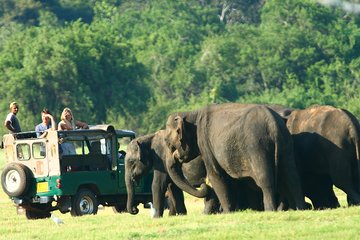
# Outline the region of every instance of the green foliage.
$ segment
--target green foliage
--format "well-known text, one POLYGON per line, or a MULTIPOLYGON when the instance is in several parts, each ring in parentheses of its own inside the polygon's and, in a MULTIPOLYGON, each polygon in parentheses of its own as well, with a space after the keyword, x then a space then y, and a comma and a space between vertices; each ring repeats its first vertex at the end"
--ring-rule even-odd
POLYGON ((136 96, 133 91, 142 92, 142 96, 146 98, 147 90, 142 87, 140 82, 141 76, 141 65, 137 62, 126 40, 119 37, 119 33, 115 31, 109 32, 110 23, 106 21, 99 21, 89 26, 80 22, 75 22, 66 28, 29 28, 25 31, 20 31, 11 35, 3 45, 0 63, 3 73, 0 77, 3 87, 0 91, 5 102, 18 101, 22 107, 19 117, 24 130, 32 130, 36 122, 24 122, 24 120, 31 120, 38 117, 42 108, 46 107, 52 110, 58 117, 64 107, 69 106, 73 111, 76 117, 91 123, 106 122, 106 111, 114 111, 126 118, 128 113, 131 115, 141 111, 146 106, 136 96), (22 113, 30 118, 20 117, 22 113), (130 113, 129 106, 135 110, 130 113))
POLYGON ((219 0, 201 1, 193 0, 189 1, 147 0, 129 1, 109 0, 95 1, 75 0, 45 1, 31 0, 23 1, 5 0, 0 3, 0 77, 1 116, 6 116, 9 102, 16 100, 20 105, 19 119, 24 130, 31 130, 40 119, 39 112, 44 107, 48 107, 58 120, 62 109, 67 106, 73 109, 76 118, 91 123, 112 123, 118 127, 131 128, 142 134, 155 131, 163 127, 168 114, 175 111, 195 109, 207 104, 234 101, 241 102, 274 103, 303 108, 313 104, 329 104, 345 108, 360 116, 360 108, 357 103, 360 77, 360 40, 359 17, 336 7, 326 7, 312 0, 226 1, 219 0))

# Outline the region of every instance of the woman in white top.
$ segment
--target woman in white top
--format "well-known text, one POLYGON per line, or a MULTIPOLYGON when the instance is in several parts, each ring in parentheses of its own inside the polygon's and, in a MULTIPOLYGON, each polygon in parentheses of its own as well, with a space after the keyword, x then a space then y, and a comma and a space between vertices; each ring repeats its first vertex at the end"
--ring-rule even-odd
MULTIPOLYGON (((89 128, 87 123, 79 121, 75 121, 73 117, 72 110, 71 112, 70 108, 65 108, 62 113, 61 116, 61 120, 58 125, 58 130, 76 130, 76 128, 88 129, 89 128)), ((64 142, 62 143, 61 144, 62 154, 65 155, 75 155, 76 153, 75 147, 73 143, 71 142, 64 142)))
POLYGON ((87 123, 76 120, 74 120, 72 112, 70 108, 64 108, 64 109, 61 115, 61 120, 58 125, 58 130, 75 130, 76 128, 87 129, 89 128, 87 123))

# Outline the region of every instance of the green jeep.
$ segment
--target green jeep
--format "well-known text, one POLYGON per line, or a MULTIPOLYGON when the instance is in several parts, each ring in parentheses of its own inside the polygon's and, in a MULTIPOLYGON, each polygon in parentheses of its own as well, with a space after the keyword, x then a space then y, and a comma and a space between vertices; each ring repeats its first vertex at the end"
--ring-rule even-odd
MULTIPOLYGON (((125 184, 124 151, 119 151, 119 147, 127 144, 131 139, 135 138, 135 132, 127 130, 116 130, 110 125, 96 125, 87 130, 59 131, 48 131, 39 138, 35 132, 30 132, 4 135, 2 142, 6 164, 1 175, 1 182, 3 190, 12 200, 19 209, 24 209, 27 219, 37 219, 50 217, 51 211, 58 210, 62 213, 70 212, 72 216, 79 216, 87 214, 96 214, 100 205, 113 207, 115 212, 121 212, 126 211, 127 192, 125 184)), ((143 203, 144 205, 152 200, 151 192, 152 172, 137 185, 135 192, 135 204, 143 203)))

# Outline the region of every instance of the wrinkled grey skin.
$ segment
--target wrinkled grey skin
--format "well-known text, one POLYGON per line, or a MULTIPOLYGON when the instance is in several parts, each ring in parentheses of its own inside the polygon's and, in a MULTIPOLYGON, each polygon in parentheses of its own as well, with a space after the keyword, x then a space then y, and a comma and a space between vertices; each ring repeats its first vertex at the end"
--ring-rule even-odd
POLYGON ((360 128, 359 123, 355 117, 348 111, 328 106, 315 106, 302 110, 296 110, 292 112, 287 121, 287 126, 294 139, 295 152, 301 175, 304 191, 313 202, 314 208, 318 209, 339 207, 339 203, 333 191, 333 184, 337 187, 344 191, 347 195, 349 205, 359 205, 360 203, 359 139, 360 128))
POLYGON ((289 118, 290 114, 295 110, 296 110, 295 108, 287 107, 282 105, 276 104, 267 104, 265 106, 271 109, 281 116, 285 121, 289 118))
MULTIPOLYGON (((305 196, 311 200, 312 204, 309 208, 319 209, 336 208, 340 206, 340 205, 336 196, 333 189, 333 185, 330 176, 322 174, 310 174, 303 170, 306 166, 303 164, 305 159, 307 158, 302 145, 306 142, 311 145, 314 140, 316 134, 308 133, 301 134, 297 134, 293 136, 294 144, 295 158, 298 171, 301 180, 302 186, 303 191, 305 196)), ((265 106, 267 106, 279 114, 283 119, 286 123, 288 119, 292 112, 299 109, 292 108, 280 105, 269 104, 265 106)))
POLYGON ((183 181, 179 168, 180 163, 190 161, 201 154, 205 165, 209 180, 219 199, 224 212, 230 212, 236 209, 233 193, 237 193, 238 189, 233 189, 228 179, 240 180, 246 178, 251 178, 262 191, 264 210, 276 210, 281 200, 285 198, 289 200, 290 209, 305 209, 305 203, 294 160, 292 139, 281 117, 266 106, 229 103, 227 104, 211 105, 192 112, 175 113, 169 116, 166 125, 166 142, 173 154, 172 162, 168 162, 167 166, 170 177, 181 189, 191 194, 196 190, 190 185, 183 181), (275 198, 279 193, 279 199, 275 198))
MULTIPOLYGON (((153 206, 156 210, 156 215, 153 217, 163 217, 165 194, 169 198, 169 215, 186 214, 187 212, 184 202, 184 197, 183 193, 169 178, 165 164, 167 158, 171 158, 171 153, 165 145, 164 138, 164 130, 157 131, 159 132, 134 139, 128 146, 127 153, 125 159, 125 176, 128 195, 127 207, 128 213, 136 214, 138 210, 133 205, 133 196, 134 182, 138 180, 149 171, 153 168, 154 172, 152 186, 153 206)), ((197 187, 205 183, 206 173, 205 167, 202 159, 198 157, 188 164, 184 164, 182 168, 187 181, 193 186, 197 187)), ((210 190, 209 194, 205 199, 205 208, 204 212, 208 214, 217 212, 219 208, 219 204, 214 193, 211 193, 211 188, 206 190, 210 190)))

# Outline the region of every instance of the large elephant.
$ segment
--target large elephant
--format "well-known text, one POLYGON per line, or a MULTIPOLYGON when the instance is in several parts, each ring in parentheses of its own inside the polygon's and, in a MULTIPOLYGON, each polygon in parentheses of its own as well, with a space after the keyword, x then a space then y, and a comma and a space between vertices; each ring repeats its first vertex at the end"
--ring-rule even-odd
MULTIPOLYGON (((311 167, 303 164, 307 157, 303 155, 307 150, 302 146, 306 142, 304 141, 300 139, 305 139, 308 144, 312 145, 316 134, 310 133, 303 133, 301 134, 295 134, 293 137, 294 142, 295 158, 298 171, 301 180, 302 186, 303 191, 305 196, 311 200, 314 209, 319 209, 336 208, 340 206, 340 205, 333 189, 333 184, 331 179, 329 175, 319 174, 308 174, 306 170, 304 173, 303 169, 307 167, 311 167)), ((270 108, 279 114, 283 119, 286 123, 288 119, 292 112, 299 109, 292 108, 280 105, 272 104, 265 105, 270 108)), ((312 207, 308 205, 308 209, 312 207)))
MULTIPOLYGON (((164 142, 164 130, 160 130, 155 133, 140 137, 132 140, 128 146, 125 161, 125 180, 128 194, 127 209, 129 213, 135 214, 139 210, 133 205, 134 183, 140 179, 145 174, 153 168, 154 173, 152 185, 153 206, 156 210, 154 217, 162 217, 164 210, 164 203, 166 191, 169 198, 170 210, 168 215, 186 214, 187 212, 184 202, 184 196, 182 191, 173 183, 168 175, 165 164, 167 158, 171 157, 171 154, 164 142)), ((206 175, 206 169, 200 156, 188 164, 184 164, 183 167, 184 176, 191 185, 197 187, 205 183, 206 175)), ((217 212, 219 208, 219 202, 210 188, 210 193, 205 199, 205 206, 204 213, 208 214, 217 212)))
POLYGON ((232 189, 232 185, 227 179, 239 180, 251 178, 262 191, 264 210, 276 210, 280 200, 287 199, 291 208, 296 209, 305 209, 305 203, 294 160, 292 139, 281 117, 272 110, 263 105, 227 103, 229 104, 210 105, 192 112, 175 113, 169 116, 166 125, 166 142, 173 155, 167 165, 169 174, 175 184, 185 191, 195 196, 203 196, 204 192, 198 192, 181 177, 180 163, 188 162, 200 155, 203 159, 209 180, 218 197, 224 212, 228 212, 236 210, 233 193, 236 193, 240 189, 232 189), (279 198, 275 199, 278 194, 279 198))
POLYGON ((360 205, 360 176, 359 149, 360 125, 356 118, 348 111, 330 106, 313 106, 306 109, 292 111, 287 120, 287 126, 294 140, 295 151, 305 194, 311 199, 315 208, 334 208, 340 206, 333 190, 333 184, 337 187, 344 191, 347 195, 349 205, 355 204, 360 205))

